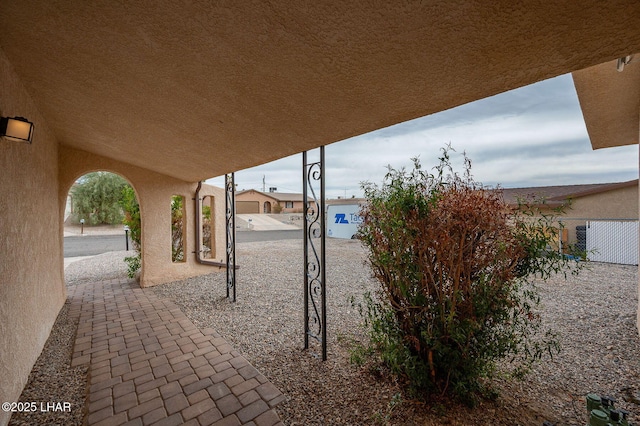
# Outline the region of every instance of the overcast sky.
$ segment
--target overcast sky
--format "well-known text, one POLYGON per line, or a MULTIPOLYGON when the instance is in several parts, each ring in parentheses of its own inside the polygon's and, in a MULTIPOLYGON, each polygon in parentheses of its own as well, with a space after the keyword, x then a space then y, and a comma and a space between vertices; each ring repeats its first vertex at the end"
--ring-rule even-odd
MULTIPOLYGON (((425 117, 413 120, 326 146, 326 189, 328 198, 362 196, 360 183, 364 181, 381 183, 389 165, 395 168, 411 165, 410 158, 418 156, 424 168, 430 169, 437 164, 441 148, 450 143, 459 154, 465 151, 472 162, 472 173, 476 181, 492 186, 515 187, 615 182, 638 179, 638 145, 592 151, 571 76, 565 75, 425 117)), ((268 164, 236 172, 235 177, 239 189, 262 189, 264 176, 265 188, 276 187, 279 192, 302 192, 302 164, 301 153, 268 164)), ((208 180, 210 184, 224 186, 222 177, 208 180)))

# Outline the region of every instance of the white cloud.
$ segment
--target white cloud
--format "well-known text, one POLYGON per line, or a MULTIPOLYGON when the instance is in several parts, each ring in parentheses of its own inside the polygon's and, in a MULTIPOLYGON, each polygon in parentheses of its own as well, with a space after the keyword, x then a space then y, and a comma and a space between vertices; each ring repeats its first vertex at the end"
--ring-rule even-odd
MULTIPOLYGON (((389 164, 395 168, 411 166, 411 157, 419 156, 424 167, 429 168, 437 164, 441 148, 450 143, 457 152, 465 151, 472 161, 474 179, 488 185, 501 185, 505 187, 573 184, 623 181, 638 178, 638 145, 592 151, 571 77, 565 75, 436 114, 403 123, 326 146, 326 187, 328 197, 361 195, 360 183, 364 181, 381 182, 389 164)), ((236 179, 239 189, 262 189, 263 176, 266 188, 275 187, 282 192, 302 192, 302 155, 295 155, 268 164, 237 172, 236 179)), ((222 179, 218 178, 208 182, 222 186, 222 179)))

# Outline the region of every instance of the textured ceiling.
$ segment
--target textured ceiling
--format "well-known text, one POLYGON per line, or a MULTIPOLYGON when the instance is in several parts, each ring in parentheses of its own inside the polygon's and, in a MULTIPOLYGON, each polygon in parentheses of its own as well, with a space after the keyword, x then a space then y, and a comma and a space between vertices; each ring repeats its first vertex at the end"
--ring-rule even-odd
POLYGON ((573 78, 588 132, 594 149, 637 144, 640 130, 640 54, 634 56, 634 60, 620 72, 617 71, 617 64, 616 60, 582 70, 573 73, 573 78))
POLYGON ((455 1, 449 0, 415 1, 284 2, 254 1, 170 1, 0 0, 0 45, 61 143, 190 181, 194 181, 264 163, 288 155, 449 108, 547 78, 594 65, 640 50, 640 4, 636 1, 455 1))

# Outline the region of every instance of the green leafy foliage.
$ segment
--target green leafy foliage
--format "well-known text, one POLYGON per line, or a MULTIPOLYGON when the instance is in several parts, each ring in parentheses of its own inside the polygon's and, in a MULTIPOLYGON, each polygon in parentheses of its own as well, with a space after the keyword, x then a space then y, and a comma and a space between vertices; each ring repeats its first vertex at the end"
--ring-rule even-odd
POLYGON ((201 222, 202 230, 202 247, 204 254, 205 252, 206 257, 210 257, 212 248, 212 238, 211 215, 211 207, 207 205, 203 205, 202 210, 202 224, 201 222))
POLYGON ((129 278, 135 278, 137 273, 141 268, 141 255, 138 250, 134 256, 128 256, 124 258, 125 263, 127 263, 127 274, 129 278))
POLYGON ((384 363, 395 373, 407 379, 415 390, 456 395, 471 405, 483 390, 482 379, 492 375, 496 361, 508 357, 513 361, 514 373, 524 373, 537 360, 560 349, 552 332, 542 333, 538 297, 533 277, 547 278, 556 271, 577 270, 580 266, 550 248, 557 233, 551 216, 539 216, 523 207, 514 212, 503 202, 500 191, 487 189, 472 180, 469 160, 465 157, 465 171, 462 177, 453 171, 449 156, 450 148, 446 148, 433 174, 425 172, 417 158, 412 171, 390 169, 381 187, 368 183, 362 184, 368 202, 360 213, 363 220, 358 236, 368 250, 368 260, 380 285, 377 295, 367 295, 360 308, 369 332, 372 347, 384 363))
POLYGON ((121 176, 107 172, 94 172, 83 176, 77 182, 70 190, 72 198, 74 214, 77 220, 84 219, 86 224, 90 225, 109 224, 116 224, 121 223, 123 217, 123 213, 119 203, 121 191, 128 184, 121 176))
POLYGON ((171 219, 172 242, 172 262, 180 262, 184 260, 184 243, 183 232, 184 226, 183 198, 182 196, 174 195, 171 202, 171 213, 172 221, 171 219))
POLYGON ((212 220, 211 219, 211 207, 206 205, 205 204, 202 208, 202 214, 203 220, 208 221, 212 220))
POLYGON ((129 235, 136 250, 140 250, 141 238, 141 220, 139 203, 138 203, 135 192, 130 185, 127 185, 122 188, 120 201, 120 205, 124 213, 123 224, 129 227, 129 235))
POLYGON ((124 259, 128 266, 128 274, 129 278, 134 278, 141 267, 141 221, 140 208, 134 190, 130 185, 126 185, 121 192, 120 205, 124 213, 123 224, 129 227, 129 234, 133 247, 136 252, 134 256, 125 257, 124 259))

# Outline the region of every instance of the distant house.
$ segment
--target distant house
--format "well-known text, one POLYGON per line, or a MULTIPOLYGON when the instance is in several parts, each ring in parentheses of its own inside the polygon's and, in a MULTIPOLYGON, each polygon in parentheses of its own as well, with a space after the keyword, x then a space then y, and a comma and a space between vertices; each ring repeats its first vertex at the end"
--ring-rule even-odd
POLYGON ((236 214, 255 214, 262 213, 266 214, 275 213, 302 213, 304 208, 303 198, 303 194, 298 193, 262 192, 254 189, 236 192, 236 214))
POLYGON ((631 181, 612 183, 516 188, 507 188, 502 190, 504 200, 508 205, 517 206, 519 199, 529 204, 536 204, 542 213, 552 213, 553 208, 564 207, 564 213, 558 217, 567 228, 563 239, 565 243, 575 244, 578 238, 576 228, 585 226, 587 221, 612 219, 613 220, 638 220, 638 179, 631 181))
POLYGON ((508 188, 502 189, 504 200, 511 205, 517 205, 519 199, 529 202, 544 201, 540 206, 550 209, 562 206, 568 207, 565 213, 566 217, 599 219, 610 218, 623 219, 638 218, 638 179, 630 181, 611 183, 572 185, 516 188, 508 188))

